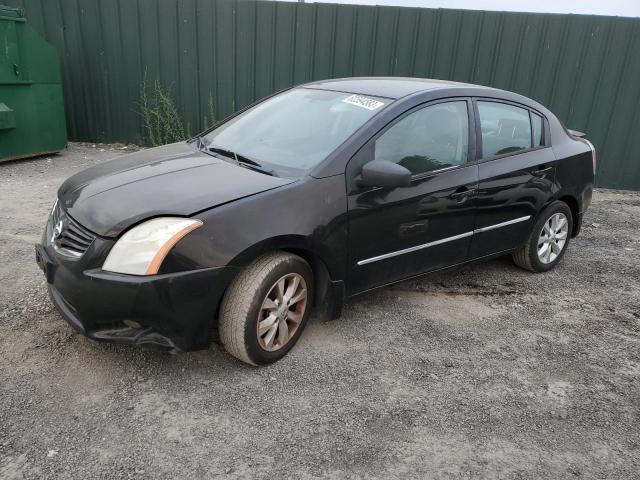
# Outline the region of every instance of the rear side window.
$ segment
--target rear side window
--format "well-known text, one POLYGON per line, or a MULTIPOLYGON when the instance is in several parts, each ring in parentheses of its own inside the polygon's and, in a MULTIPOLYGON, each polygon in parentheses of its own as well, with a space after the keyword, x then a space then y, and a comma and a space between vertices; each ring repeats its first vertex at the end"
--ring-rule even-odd
POLYGON ((529 111, 525 109, 502 103, 479 101, 477 103, 481 126, 482 142, 482 158, 487 159, 531 148, 532 144, 532 132, 529 111))
POLYGON ((406 116, 396 123, 375 141, 375 160, 385 160, 400 164, 409 170, 414 175, 445 168, 464 164, 467 160, 469 131, 467 101, 453 101, 425 107, 406 116))
POLYGON ((544 144, 543 133, 543 120, 541 116, 531 112, 531 116, 533 135, 533 147, 541 146, 544 144))

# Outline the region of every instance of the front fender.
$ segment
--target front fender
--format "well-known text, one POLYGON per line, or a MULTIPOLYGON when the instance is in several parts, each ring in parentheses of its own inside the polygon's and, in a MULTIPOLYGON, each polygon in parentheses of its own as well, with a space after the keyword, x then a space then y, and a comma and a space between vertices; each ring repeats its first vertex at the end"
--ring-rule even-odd
POLYGON ((245 265, 264 252, 275 250, 302 250, 310 252, 322 259, 332 278, 342 280, 346 278, 347 255, 347 206, 344 175, 318 179, 309 177, 294 183, 233 202, 195 215, 204 222, 202 227, 192 232, 175 246, 164 261, 161 271, 171 271, 187 269, 245 265))

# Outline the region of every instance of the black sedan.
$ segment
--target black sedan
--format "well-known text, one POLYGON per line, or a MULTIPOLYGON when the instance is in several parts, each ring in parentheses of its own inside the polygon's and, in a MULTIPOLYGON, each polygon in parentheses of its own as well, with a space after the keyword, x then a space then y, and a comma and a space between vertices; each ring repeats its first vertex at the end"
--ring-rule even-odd
POLYGON ((579 233, 584 212, 590 203, 595 169, 595 148, 576 132, 568 131, 547 108, 523 96, 495 89, 453 82, 406 78, 352 78, 316 82, 288 89, 245 109, 189 141, 142 151, 85 170, 68 179, 61 187, 35 256, 47 279, 51 300, 68 322, 81 333, 95 340, 135 344, 149 344, 175 352, 206 348, 217 337, 231 354, 250 364, 266 364, 282 358, 298 340, 314 307, 331 317, 339 317, 344 299, 397 281, 509 253, 517 265, 537 273, 549 270, 560 261, 571 239, 579 233))

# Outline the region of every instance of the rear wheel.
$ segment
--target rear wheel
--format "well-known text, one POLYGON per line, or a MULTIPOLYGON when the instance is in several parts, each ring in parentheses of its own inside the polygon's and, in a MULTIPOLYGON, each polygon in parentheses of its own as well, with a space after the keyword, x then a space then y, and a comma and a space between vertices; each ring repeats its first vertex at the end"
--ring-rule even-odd
POLYGON ((516 265, 534 272, 543 272, 552 269, 561 259, 565 252, 569 242, 573 225, 571 210, 563 201, 555 201, 544 210, 539 216, 526 243, 512 255, 516 265))
POLYGON ((220 339, 226 350, 240 360, 253 365, 262 365, 274 362, 285 356, 297 341, 305 326, 310 312, 313 295, 313 274, 307 262, 295 255, 283 252, 275 252, 261 256, 244 269, 232 282, 223 299, 219 322, 220 339))

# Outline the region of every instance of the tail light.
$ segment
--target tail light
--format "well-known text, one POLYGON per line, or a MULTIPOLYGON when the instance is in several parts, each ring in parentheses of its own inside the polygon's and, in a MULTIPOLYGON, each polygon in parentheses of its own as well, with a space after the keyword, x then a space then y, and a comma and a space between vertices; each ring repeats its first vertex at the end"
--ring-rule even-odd
POLYGON ((588 144, 591 150, 592 154, 593 171, 594 177, 596 174, 596 168, 597 164, 596 157, 596 152, 594 147, 592 143, 589 141, 585 139, 584 139, 588 144))

